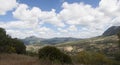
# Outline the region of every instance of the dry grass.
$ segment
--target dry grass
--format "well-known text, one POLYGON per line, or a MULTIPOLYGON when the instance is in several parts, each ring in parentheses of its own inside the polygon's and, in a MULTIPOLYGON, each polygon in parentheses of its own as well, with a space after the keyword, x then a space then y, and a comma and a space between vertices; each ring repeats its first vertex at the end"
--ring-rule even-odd
POLYGON ((0 54, 0 65, 40 65, 40 63, 39 59, 35 57, 31 57, 23 55, 11 54, 0 54))
POLYGON ((42 61, 40 60, 36 57, 32 57, 24 55, 12 54, 0 54, 0 65, 62 65, 60 64, 51 64, 51 62, 47 61, 42 61))

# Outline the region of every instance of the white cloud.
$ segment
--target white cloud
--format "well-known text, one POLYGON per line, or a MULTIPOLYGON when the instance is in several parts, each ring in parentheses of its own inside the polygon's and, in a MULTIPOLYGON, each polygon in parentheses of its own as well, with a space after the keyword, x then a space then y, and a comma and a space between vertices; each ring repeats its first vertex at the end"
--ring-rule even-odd
POLYGON ((61 10, 59 16, 60 16, 62 20, 64 20, 66 24, 77 26, 79 26, 81 29, 77 31, 80 32, 78 31, 82 32, 75 35, 77 35, 81 34, 82 36, 80 37, 91 37, 95 36, 100 35, 109 27, 113 25, 116 25, 117 22, 117 24, 120 23, 120 21, 116 21, 116 19, 114 22, 113 20, 117 18, 117 20, 119 19, 118 18, 120 15, 120 0, 101 0, 98 7, 94 8, 90 6, 92 5, 88 5, 83 3, 74 3, 70 4, 66 2, 65 3, 64 2, 62 6, 63 8, 62 12, 61 10), (87 30, 86 31, 82 30, 83 28, 87 30))
POLYGON ((28 31, 27 32, 25 31, 18 30, 10 29, 6 29, 7 33, 8 34, 12 36, 13 38, 17 38, 15 37, 20 38, 24 38, 29 36, 33 36, 34 34, 34 32, 28 31))
POLYGON ((108 16, 110 16, 114 17, 115 16, 119 16, 120 14, 120 0, 101 0, 99 4, 99 10, 103 12, 108 16))
POLYGON ((75 25, 71 25, 68 29, 70 31, 74 31, 72 32, 77 31, 78 31, 78 30, 75 25))
POLYGON ((65 34, 66 32, 67 34, 68 30, 60 28, 58 28, 58 31, 65 34))
POLYGON ((74 25, 83 25, 88 26, 90 22, 96 21, 95 20, 100 18, 101 16, 101 18, 104 17, 104 13, 101 12, 94 8, 93 8, 89 5, 88 5, 81 3, 76 3, 70 4, 66 2, 64 3, 63 4, 63 9, 60 13, 60 17, 65 21, 66 21, 67 24, 74 25))
POLYGON ((50 11, 42 11, 40 8, 36 7, 30 8, 28 5, 24 4, 19 4, 19 5, 13 13, 14 18, 18 19, 20 21, 12 21, 7 23, 1 22, 0 23, 0 27, 7 29, 8 34, 12 35, 13 37, 17 37, 22 38, 28 36, 34 35, 36 36, 49 38, 52 37, 78 37, 82 38, 91 37, 97 36, 102 34, 107 28, 111 26, 116 25, 118 26, 120 23, 120 0, 101 0, 98 6, 95 8, 90 5, 82 3, 71 3, 64 2, 62 6, 63 9, 58 13, 56 13, 55 9, 53 9, 50 11), (50 27, 43 26, 47 23, 50 24, 51 24, 56 27, 54 28, 58 30, 58 31, 55 30, 50 27))
POLYGON ((114 19, 113 20, 111 23, 111 27, 112 25, 119 26, 120 26, 120 16, 118 17, 117 17, 114 19))
POLYGON ((39 16, 39 14, 41 11, 39 8, 35 7, 30 10, 29 11, 29 7, 25 4, 19 4, 19 5, 15 11, 13 12, 13 16, 18 19, 20 20, 29 21, 35 21, 33 20, 37 21, 39 16))
POLYGON ((0 0, 0 15, 5 15, 7 11, 9 11, 16 7, 18 3, 17 4, 16 0, 0 0))
MULTIPOLYGON (((27 29, 34 28, 34 22, 33 24, 28 21, 12 21, 8 22, 0 22, 0 27, 6 28, 6 29, 10 28, 17 29, 27 29)), ((37 27, 36 25, 35 27, 37 27)))
POLYGON ((14 13, 13 11, 13 16, 18 19, 21 20, 25 21, 29 21, 33 23, 31 24, 40 22, 41 24, 41 22, 45 23, 49 23, 54 25, 57 26, 64 27, 65 26, 63 22, 60 20, 55 12, 55 10, 53 9, 50 11, 41 11, 41 9, 37 7, 33 7, 31 10, 26 4, 19 4, 19 5, 15 11, 14 13))
POLYGON ((35 36, 39 37, 48 38, 55 37, 55 36, 57 33, 53 30, 44 26, 43 27, 39 26, 33 27, 32 25, 31 27, 29 23, 26 23, 26 21, 10 21, 12 22, 3 23, 5 22, 0 22, 0 27, 5 28, 7 32, 7 34, 11 35, 14 39, 15 37, 19 38, 23 38, 31 36, 35 36))

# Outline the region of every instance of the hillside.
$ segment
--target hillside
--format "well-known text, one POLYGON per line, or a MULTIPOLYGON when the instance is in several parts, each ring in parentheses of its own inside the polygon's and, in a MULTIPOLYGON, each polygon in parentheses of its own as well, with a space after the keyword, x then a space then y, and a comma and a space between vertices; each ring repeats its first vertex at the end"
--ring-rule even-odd
POLYGON ((56 46, 61 49, 65 51, 67 51, 71 53, 77 53, 81 51, 89 51, 102 52, 107 54, 114 53, 119 50, 118 47, 118 39, 116 35, 112 35, 114 36, 103 36, 91 38, 81 40, 72 42, 69 42, 58 44, 56 46))
POLYGON ((85 44, 98 43, 96 44, 105 43, 116 43, 118 40, 117 36, 115 35, 111 36, 101 36, 90 38, 80 40, 72 42, 67 42, 59 44, 57 44, 57 46, 68 45, 72 45, 81 44, 85 44))
MULTIPOLYGON (((114 36, 101 36, 92 38, 84 39, 76 41, 72 41, 63 43, 56 44, 55 46, 62 50, 73 54, 76 53, 80 52, 81 51, 85 51, 83 50, 87 51, 91 51, 100 52, 101 51, 107 53, 113 53, 117 51, 118 51, 118 39, 116 35, 112 35, 114 36), (111 52, 112 51, 114 52, 111 52)), ((44 45, 27 45, 27 50, 36 51, 40 48, 44 47, 42 46, 44 45)))
POLYGON ((62 49, 63 47, 63 50, 69 50, 69 51, 74 53, 75 52, 79 52, 84 50, 89 51, 95 51, 107 53, 116 53, 114 52, 118 51, 118 38, 116 34, 120 31, 120 26, 113 26, 109 28, 103 33, 103 35, 96 37, 85 39, 80 40, 72 42, 67 42, 55 45, 58 47, 62 49))
POLYGON ((24 39, 21 40, 24 42, 25 46, 26 45, 32 44, 39 43, 43 40, 44 40, 44 38, 40 38, 33 36, 29 36, 31 37, 27 37, 24 39))
POLYGON ((117 34, 120 30, 120 26, 113 26, 109 28, 103 33, 103 36, 109 36, 117 34))
MULTIPOLYGON (((119 26, 117 27, 118 26, 113 26, 109 28, 103 33, 103 35, 96 37, 84 39, 69 38, 55 38, 43 40, 39 43, 41 43, 41 42, 48 45, 49 43, 49 45, 53 45, 64 51, 66 51, 70 53, 74 53, 74 54, 79 52, 81 51, 85 51, 83 50, 88 51, 102 52, 107 54, 114 53, 118 51, 118 38, 116 34, 117 34, 119 30, 119 26)), ((42 46, 47 46, 45 45, 27 45, 27 50, 37 51, 38 49, 44 47, 42 46)))
POLYGON ((29 45, 33 44, 37 45, 36 44, 40 45, 38 44, 43 45, 48 44, 52 45, 56 44, 63 43, 70 41, 70 42, 73 41, 81 40, 78 38, 66 37, 56 38, 58 37, 54 38, 47 39, 43 38, 39 38, 34 36, 29 36, 31 37, 27 37, 24 39, 21 40, 23 41, 25 45, 29 45))

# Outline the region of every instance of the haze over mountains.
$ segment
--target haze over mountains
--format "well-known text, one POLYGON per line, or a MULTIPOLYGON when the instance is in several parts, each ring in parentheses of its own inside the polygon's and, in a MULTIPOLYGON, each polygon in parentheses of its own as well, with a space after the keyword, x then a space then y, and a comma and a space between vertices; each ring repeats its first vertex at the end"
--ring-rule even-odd
MULTIPOLYGON (((64 37, 56 38, 58 37, 54 38, 47 39, 43 38, 39 38, 35 36, 32 36, 28 37, 24 39, 21 40, 27 45, 34 44, 48 44, 53 45, 61 43, 60 44, 67 42, 79 41, 83 39, 77 38, 68 37, 64 37)), ((100 36, 101 37, 107 36, 111 36, 117 34, 120 30, 120 26, 113 26, 109 28, 100 36)), ((95 37, 96 39, 100 37, 98 37, 95 37)))
POLYGON ((47 45, 52 45, 57 47, 58 48, 71 54, 73 54, 77 53, 81 51, 90 51, 101 52, 101 51, 106 54, 113 54, 119 50, 118 47, 119 49, 118 44, 118 38, 116 34, 120 31, 120 26, 113 26, 109 28, 100 36, 89 38, 84 39, 70 38, 54 38, 48 39, 38 38, 34 36, 30 37, 27 38, 23 40, 27 47, 27 50, 30 51, 36 52, 38 49, 43 47, 47 45))
POLYGON ((24 39, 21 40, 27 45, 32 44, 53 44, 51 45, 55 44, 62 43, 70 41, 76 41, 81 39, 77 38, 68 37, 64 37, 56 38, 58 37, 54 38, 47 39, 43 38, 39 38, 34 36, 29 36, 31 37, 28 37, 24 39))

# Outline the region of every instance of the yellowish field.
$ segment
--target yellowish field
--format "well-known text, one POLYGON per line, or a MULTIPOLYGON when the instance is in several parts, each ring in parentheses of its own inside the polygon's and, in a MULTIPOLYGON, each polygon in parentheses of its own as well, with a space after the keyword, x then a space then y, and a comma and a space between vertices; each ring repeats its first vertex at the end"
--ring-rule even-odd
POLYGON ((40 65, 40 60, 39 62, 38 58, 26 56, 24 55, 10 54, 0 54, 0 65, 40 65))

